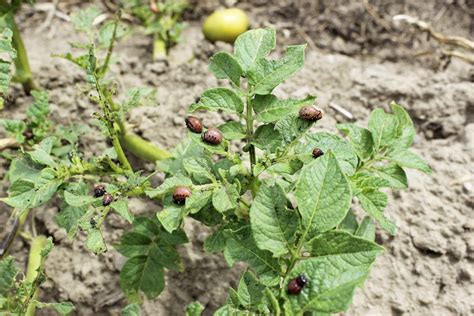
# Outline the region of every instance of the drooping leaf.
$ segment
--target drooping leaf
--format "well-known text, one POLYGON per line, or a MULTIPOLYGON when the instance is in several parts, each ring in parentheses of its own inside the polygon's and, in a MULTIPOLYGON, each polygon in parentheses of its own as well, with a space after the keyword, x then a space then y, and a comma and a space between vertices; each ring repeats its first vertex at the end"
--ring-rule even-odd
POLYGON ((403 189, 408 187, 408 183, 407 176, 404 170, 399 166, 395 163, 390 163, 388 164, 377 168, 373 168, 371 171, 379 177, 387 181, 390 187, 398 189, 403 189))
POLYGON ((212 73, 219 79, 228 79, 237 86, 240 86, 240 76, 244 73, 239 63, 235 58, 235 57, 230 54, 226 52, 220 52, 213 55, 210 59, 210 63, 209 68, 212 73))
POLYGON ((287 200, 286 195, 284 191, 280 186, 263 183, 260 188, 250 209, 250 218, 251 226, 256 243, 260 249, 269 250, 277 257, 281 256, 288 253, 291 243, 292 237, 294 236, 298 222, 298 218, 295 211, 286 210, 287 200))
POLYGON ((246 271, 243 275, 239 282, 237 293, 239 300, 240 304, 247 309, 251 309, 256 310, 258 306, 261 302, 264 296, 264 292, 265 286, 260 283, 254 275, 250 271, 246 271))
POLYGON ((11 29, 7 27, 5 27, 0 34, 0 56, 8 55, 8 59, 0 58, 0 109, 2 109, 4 105, 4 98, 7 94, 9 86, 11 81, 12 75, 11 67, 15 58, 16 60, 16 52, 12 45, 12 39, 13 33, 11 29))
POLYGON ((91 204, 97 200, 96 198, 90 195, 76 195, 68 191, 64 191, 64 198, 66 203, 71 206, 76 207, 81 207, 86 206, 91 204))
POLYGON ((185 207, 170 203, 164 206, 163 210, 157 213, 156 215, 158 219, 164 228, 170 233, 171 233, 179 227, 183 219, 186 214, 185 207))
POLYGON ((307 231, 318 232, 323 232, 333 228, 344 219, 349 209, 352 196, 349 184, 341 170, 335 156, 332 152, 329 152, 304 167, 296 184, 296 191, 295 193, 298 209, 302 217, 302 223, 307 231))
POLYGON ((205 157, 193 157, 191 158, 187 158, 183 160, 183 166, 186 171, 195 179, 200 183, 205 183, 215 181, 215 176, 211 173, 212 167, 212 162, 209 158, 205 157))
POLYGON ((31 121, 35 123, 40 124, 46 119, 50 112, 49 107, 49 94, 45 91, 32 91, 31 93, 34 98, 34 103, 28 107, 27 112, 27 116, 31 121))
POLYGON ((273 151, 281 145, 283 140, 281 134, 275 128, 275 124, 265 124, 259 126, 256 130, 252 142, 256 147, 264 150, 268 150, 273 151))
POLYGON ((239 114, 243 112, 244 106, 241 97, 232 90, 225 88, 215 88, 206 90, 202 95, 199 102, 194 104, 189 107, 189 112, 192 112, 203 109, 213 111, 221 110, 225 112, 234 113, 239 114))
POLYGON ((276 42, 275 30, 270 28, 266 29, 257 29, 248 31, 239 36, 236 40, 234 46, 234 54, 245 74, 249 69, 253 68, 257 61, 265 57, 275 48, 276 42))
POLYGON ((225 248, 225 244, 226 240, 224 231, 222 229, 218 229, 218 230, 206 238, 206 239, 204 243, 204 249, 208 252, 214 253, 215 252, 220 252, 224 250, 225 248))

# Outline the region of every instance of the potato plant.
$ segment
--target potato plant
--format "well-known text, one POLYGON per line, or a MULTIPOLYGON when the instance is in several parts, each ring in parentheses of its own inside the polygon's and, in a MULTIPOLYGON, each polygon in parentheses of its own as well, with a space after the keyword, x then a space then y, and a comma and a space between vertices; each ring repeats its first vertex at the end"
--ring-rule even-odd
POLYGON ((187 0, 122 0, 121 2, 125 11, 129 12, 141 22, 144 33, 154 36, 153 45, 153 59, 167 57, 170 48, 180 41, 180 37, 185 25, 181 20, 182 13, 188 6, 187 0))
MULTIPOLYGON (((18 139, 21 149, 10 154, 8 196, 0 199, 13 208, 11 221, 20 228, 29 217, 31 232, 19 234, 32 240, 47 239, 34 231, 34 211, 55 197, 61 204, 55 220, 73 239, 79 232, 86 235, 86 247, 98 255, 108 250, 102 232, 103 224, 113 211, 133 225, 114 248, 127 258, 120 275, 120 284, 130 304, 122 312, 127 315, 137 315, 143 295, 153 300, 164 290, 166 269, 183 271, 184 267, 176 248, 188 241, 183 226, 184 218, 190 217, 214 229, 203 246, 210 252, 222 252, 230 267, 241 260, 248 266, 236 289, 229 289, 228 299, 215 315, 299 315, 307 313, 329 314, 347 310, 354 292, 365 280, 376 257, 384 249, 374 242, 376 222, 391 234, 395 234, 395 223, 382 212, 389 201, 384 188, 407 188, 407 177, 403 168, 413 168, 430 173, 429 167, 409 149, 415 136, 415 129, 407 112, 396 103, 391 104, 392 114, 378 108, 371 113, 367 129, 350 123, 337 126, 345 137, 324 132, 315 132, 313 126, 324 116, 315 106, 316 97, 280 99, 273 93, 275 88, 303 67, 305 45, 288 46, 282 59, 267 59, 276 44, 275 31, 271 29, 255 29, 242 34, 235 42, 234 54, 220 52, 211 57, 209 69, 219 79, 228 80, 227 86, 207 89, 189 111, 194 114, 182 119, 190 134, 173 149, 170 156, 128 131, 125 121, 126 111, 149 100, 149 89, 133 89, 127 100, 119 102, 114 99, 116 86, 108 75, 115 40, 121 32, 118 18, 103 25, 98 33, 91 31, 98 12, 93 8, 77 14, 72 20, 76 28, 88 34, 89 43, 73 46, 81 50, 80 54, 62 56, 84 69, 92 100, 98 109, 94 116, 111 146, 102 153, 81 153, 79 143, 84 127, 61 126, 53 128, 47 119, 48 103, 46 92, 34 92, 36 99, 25 121, 3 120, 6 130, 18 139), (153 199, 163 205, 147 217, 135 217, 127 202, 130 197, 153 199), (198 118, 200 110, 230 112, 235 119, 218 126, 210 126, 198 118), (142 158, 156 161, 157 171, 148 174, 134 169, 128 160, 124 146, 142 158), (162 184, 153 187, 150 179, 158 172, 164 172, 167 176, 162 184), (357 205, 368 214, 360 220, 356 213, 357 205), (242 145, 243 150, 232 150, 242 145)), ((15 231, 1 245, 1 268, 9 272, 0 276, 0 309, 20 314, 34 302, 37 307, 50 306, 66 313, 73 308, 67 303, 52 305, 37 302, 20 291, 24 282, 16 282, 12 258, 5 256, 15 231)), ((51 243, 46 242, 39 246, 32 242, 30 253, 40 253, 37 278, 44 279, 43 262, 51 243)), ((186 308, 186 315, 199 315, 204 308, 197 301, 186 308)), ((28 293, 34 293, 39 284, 35 277, 27 282, 28 293)))

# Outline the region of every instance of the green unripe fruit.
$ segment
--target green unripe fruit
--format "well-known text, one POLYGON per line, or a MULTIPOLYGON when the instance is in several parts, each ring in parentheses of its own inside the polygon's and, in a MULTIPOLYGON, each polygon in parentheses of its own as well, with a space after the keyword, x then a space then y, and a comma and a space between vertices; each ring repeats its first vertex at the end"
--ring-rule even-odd
POLYGON ((203 25, 203 32, 206 38, 211 41, 222 41, 230 43, 234 42, 238 36, 247 30, 249 26, 249 20, 245 12, 237 8, 233 8, 229 9, 218 10, 211 14, 205 21, 203 25))

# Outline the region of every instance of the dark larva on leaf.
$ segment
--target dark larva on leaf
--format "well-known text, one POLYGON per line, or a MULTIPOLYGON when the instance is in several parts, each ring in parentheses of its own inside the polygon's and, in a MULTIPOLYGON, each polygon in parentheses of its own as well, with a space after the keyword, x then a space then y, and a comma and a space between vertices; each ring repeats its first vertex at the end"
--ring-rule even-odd
POLYGON ((103 196, 106 192, 106 190, 104 185, 96 185, 93 190, 94 196, 95 198, 103 196))
POLYGON ((107 206, 111 204, 112 203, 114 199, 112 195, 108 193, 106 193, 103 197, 102 204, 103 206, 107 206))
POLYGON ((315 158, 319 158, 320 156, 324 155, 324 152, 319 148, 314 148, 312 152, 312 156, 315 158))

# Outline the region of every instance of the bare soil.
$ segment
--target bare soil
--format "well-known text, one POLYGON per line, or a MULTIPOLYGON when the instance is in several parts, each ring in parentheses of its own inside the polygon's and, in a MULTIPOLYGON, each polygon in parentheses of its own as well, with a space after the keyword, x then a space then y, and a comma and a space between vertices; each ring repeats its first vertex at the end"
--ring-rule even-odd
MULTIPOLYGON (((390 17, 398 13, 419 16, 444 33, 473 38, 473 3, 468 1, 422 1, 411 0, 371 1, 369 9, 377 11, 378 20, 369 14, 362 1, 267 1, 253 0, 236 3, 249 12, 253 27, 275 25, 282 39, 278 44, 312 41, 307 51, 305 68, 276 91, 277 95, 297 97, 313 94, 318 96, 318 105, 327 113, 318 128, 335 132, 335 124, 349 119, 328 105, 336 104, 351 112, 356 122, 366 124, 370 110, 376 107, 388 108, 389 101, 394 100, 406 107, 416 123, 415 151, 428 161, 433 170, 431 177, 414 171, 409 173, 410 190, 391 193, 387 214, 397 221, 398 235, 392 238, 380 230, 376 238, 387 250, 378 260, 364 288, 357 291, 348 315, 474 315, 474 102, 474 67, 460 61, 440 60, 436 44, 409 28, 398 29, 391 24, 390 17), (421 50, 431 50, 436 53, 417 59, 413 54, 421 50)), ((181 43, 173 49, 168 61, 151 61, 150 38, 135 34, 119 44, 116 51, 118 62, 112 67, 120 87, 151 86, 158 89, 159 106, 133 109, 128 119, 135 131, 158 145, 170 148, 186 134, 183 119, 188 107, 201 92, 218 84, 207 69, 208 57, 220 50, 232 50, 231 45, 205 42, 200 31, 200 19, 221 3, 214 1, 195 1, 195 6, 186 15, 188 25, 181 43)), ((43 232, 53 236, 56 246, 47 261, 46 268, 49 279, 41 288, 45 300, 71 300, 77 307, 76 315, 117 315, 126 302, 119 286, 119 271, 125 260, 112 247, 128 224, 116 217, 109 218, 104 232, 110 251, 97 257, 83 248, 84 235, 71 243, 52 218, 59 208, 53 203, 36 211, 36 216, 43 232)), ((42 87, 50 91, 52 117, 55 122, 91 122, 91 115, 95 110, 83 90, 84 78, 74 66, 50 55, 69 51, 68 43, 77 37, 69 23, 55 17, 49 27, 37 32, 46 15, 36 7, 24 7, 18 18, 34 71, 42 87)), ((157 300, 144 300, 143 315, 183 315, 185 306, 196 299, 206 306, 207 316, 225 301, 228 286, 234 286, 244 266, 228 268, 222 256, 204 253, 202 246, 209 229, 189 219, 185 227, 191 242, 180 249, 185 265, 185 273, 168 272, 166 288, 157 300)), ((15 85, 12 94, 12 102, 0 115, 8 117, 22 117, 31 100, 15 85)), ((98 153, 106 146, 98 132, 87 134, 81 142, 85 152, 98 153)), ((130 204, 134 214, 152 214, 160 209, 159 205, 134 199, 130 204)), ((27 244, 18 238, 11 252, 25 265, 27 244)), ((206 114, 206 121, 210 125, 229 119, 224 115, 206 114)), ((0 226, 11 212, 5 205, 0 205, 0 226)), ((7 161, 0 157, 0 178, 6 173, 7 161)), ((65 2, 59 8, 67 13, 78 8, 65 2)), ((137 161, 137 166, 150 171, 154 166, 137 161)), ((0 189, 4 192, 8 184, 4 180, 0 189)))

